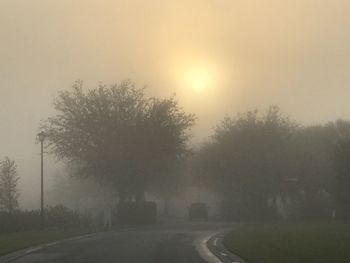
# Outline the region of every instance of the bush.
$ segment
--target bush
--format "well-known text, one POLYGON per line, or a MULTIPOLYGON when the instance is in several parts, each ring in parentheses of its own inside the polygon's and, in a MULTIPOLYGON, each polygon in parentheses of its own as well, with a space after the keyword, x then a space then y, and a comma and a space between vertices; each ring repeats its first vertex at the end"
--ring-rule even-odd
MULTIPOLYGON (((44 211, 45 219, 45 227, 50 228, 58 228, 81 227, 89 227, 92 223, 91 217, 72 210, 62 205, 58 205, 54 206, 50 206, 46 207, 44 211)), ((5 212, 4 211, 0 212, 0 233, 21 231, 36 230, 40 229, 41 225, 40 210, 36 210, 26 211, 17 210, 11 213, 5 212)))
POLYGON ((71 210, 68 208, 62 205, 58 205, 54 206, 46 207, 45 212, 45 222, 47 227, 79 227, 77 226, 87 227, 91 225, 92 221, 90 217, 86 215, 83 215, 77 211, 71 210))
POLYGON ((221 202, 221 213, 223 217, 228 220, 241 221, 263 221, 276 219, 276 213, 274 209, 268 206, 264 199, 260 198, 260 199, 249 197, 247 196, 246 198, 238 200, 234 198, 226 199, 221 202))
POLYGON ((17 210, 11 213, 5 212, 4 211, 0 212, 0 231, 1 233, 8 232, 23 231, 39 229, 40 227, 40 212, 38 211, 23 211, 17 210))
POLYGON ((300 208, 301 216, 303 219, 312 220, 328 220, 332 219, 332 212, 335 207, 335 205, 332 201, 329 196, 321 195, 323 194, 317 193, 319 194, 311 195, 305 197, 301 200, 301 204, 300 208))
POLYGON ((157 205, 153 202, 126 202, 118 205, 117 208, 116 221, 120 224, 132 224, 136 225, 151 224, 155 224, 157 217, 157 205))

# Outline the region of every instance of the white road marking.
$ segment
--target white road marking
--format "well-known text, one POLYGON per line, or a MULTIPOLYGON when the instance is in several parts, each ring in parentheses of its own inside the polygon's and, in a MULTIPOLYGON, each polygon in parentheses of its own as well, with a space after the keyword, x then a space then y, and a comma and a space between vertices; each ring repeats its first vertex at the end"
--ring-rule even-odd
POLYGON ((209 233, 202 235, 201 235, 195 239, 195 245, 196 249, 201 257, 207 261, 209 263, 222 263, 222 261, 217 258, 207 247, 207 243, 210 237, 213 236, 214 233, 209 233))
POLYGON ((228 253, 220 252, 221 247, 219 243, 220 242, 220 238, 223 238, 223 235, 217 235, 215 236, 215 232, 211 232, 207 231, 209 232, 202 233, 198 235, 194 242, 197 251, 201 257, 209 263, 223 263, 223 261, 219 258, 219 254, 222 257, 225 257, 225 261, 230 259, 229 263, 240 263, 245 262, 245 261, 236 256, 232 259, 230 257, 230 253, 228 253), (209 241, 214 235, 213 243, 212 241, 213 246, 217 245, 218 251, 219 249, 218 254, 213 254, 207 246, 209 241), (231 261, 232 260, 237 260, 235 261, 231 261))
POLYGON ((40 246, 38 247, 31 248, 26 250, 26 253, 30 253, 34 252, 38 250, 40 250, 44 247, 40 246))

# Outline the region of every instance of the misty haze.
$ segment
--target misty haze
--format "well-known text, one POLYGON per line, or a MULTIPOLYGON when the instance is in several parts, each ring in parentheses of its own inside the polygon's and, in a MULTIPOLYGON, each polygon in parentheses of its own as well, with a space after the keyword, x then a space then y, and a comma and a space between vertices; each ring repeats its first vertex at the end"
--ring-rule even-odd
POLYGON ((0 214, 0 262, 107 262, 276 263, 350 262, 350 1, 298 0, 290 1, 264 0, 190 0, 184 1, 98 0, 0 0, 0 214))

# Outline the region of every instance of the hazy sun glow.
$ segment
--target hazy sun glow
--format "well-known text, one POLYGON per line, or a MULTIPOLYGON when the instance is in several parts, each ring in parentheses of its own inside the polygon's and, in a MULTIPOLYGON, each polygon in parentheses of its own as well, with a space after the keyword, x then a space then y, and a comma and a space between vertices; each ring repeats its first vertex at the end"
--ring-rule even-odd
POLYGON ((215 74, 214 70, 208 66, 202 65, 196 65, 189 67, 185 73, 185 82, 187 87, 197 93, 203 93, 213 85, 215 74))

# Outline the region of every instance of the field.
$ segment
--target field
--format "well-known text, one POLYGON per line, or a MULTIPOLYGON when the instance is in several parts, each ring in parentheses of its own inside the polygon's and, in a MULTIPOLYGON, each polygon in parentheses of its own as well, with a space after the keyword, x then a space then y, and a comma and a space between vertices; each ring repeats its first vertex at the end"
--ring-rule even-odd
POLYGON ((350 263, 350 224, 335 223, 325 224, 297 223, 299 224, 284 223, 286 224, 259 224, 239 226, 224 238, 224 244, 230 251, 246 260, 249 263, 327 263, 331 262, 338 263, 350 263))

